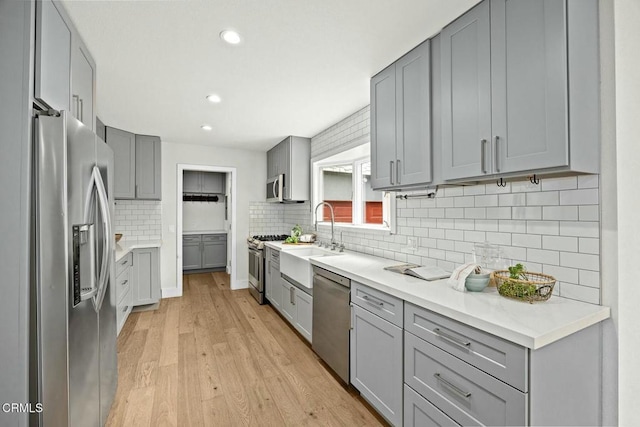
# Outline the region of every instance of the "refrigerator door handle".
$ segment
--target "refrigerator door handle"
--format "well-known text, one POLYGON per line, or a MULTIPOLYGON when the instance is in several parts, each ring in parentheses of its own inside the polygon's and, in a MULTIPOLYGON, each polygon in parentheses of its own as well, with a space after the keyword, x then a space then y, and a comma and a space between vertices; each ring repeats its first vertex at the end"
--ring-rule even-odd
POLYGON ((89 189, 85 203, 85 222, 88 222, 93 211, 91 207, 95 187, 97 195, 98 204, 103 221, 104 233, 102 260, 95 294, 93 300, 94 309, 98 312, 101 307, 109 276, 112 246, 111 241, 113 238, 109 208, 105 187, 98 166, 94 164, 90 180, 89 189))

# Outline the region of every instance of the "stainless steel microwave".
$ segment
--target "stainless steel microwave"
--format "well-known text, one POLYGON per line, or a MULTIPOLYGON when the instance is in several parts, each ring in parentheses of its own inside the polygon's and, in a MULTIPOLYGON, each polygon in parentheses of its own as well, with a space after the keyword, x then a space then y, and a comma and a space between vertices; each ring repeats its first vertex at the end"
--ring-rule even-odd
POLYGON ((267 180, 266 191, 266 200, 269 202, 284 202, 284 181, 285 177, 284 174, 280 174, 275 177, 267 180))

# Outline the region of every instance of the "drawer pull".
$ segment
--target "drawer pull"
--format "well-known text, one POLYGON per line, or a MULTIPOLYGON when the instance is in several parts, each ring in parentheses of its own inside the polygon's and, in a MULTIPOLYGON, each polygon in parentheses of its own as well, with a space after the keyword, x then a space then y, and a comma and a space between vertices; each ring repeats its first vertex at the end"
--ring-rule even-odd
POLYGON ((447 387, 457 395, 466 399, 467 399, 471 396, 471 392, 466 392, 453 384, 444 378, 438 373, 435 373, 434 376, 437 380, 447 387))
POLYGON ((377 305, 381 307, 384 305, 384 302, 374 299, 367 295, 363 295, 362 298, 367 302, 368 302, 373 305, 377 305))
POLYGON ((128 280, 124 280, 121 284, 123 286, 125 286, 128 282, 128 280))
POLYGON ((437 336, 465 349, 467 349, 471 344, 471 342, 467 341, 463 341, 455 337, 444 332, 438 328, 434 328, 433 331, 437 336))
POLYGON ((128 264, 128 260, 124 260, 121 264, 123 266, 127 264, 128 264))
POLYGON ((122 312, 126 312, 128 310, 129 306, 125 306, 124 308, 123 306, 122 312))

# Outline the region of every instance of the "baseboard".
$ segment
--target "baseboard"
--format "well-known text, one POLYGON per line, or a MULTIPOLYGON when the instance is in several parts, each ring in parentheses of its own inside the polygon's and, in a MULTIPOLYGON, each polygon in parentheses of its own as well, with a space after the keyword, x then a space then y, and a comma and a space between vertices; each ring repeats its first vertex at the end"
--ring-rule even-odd
POLYGON ((231 285, 231 290, 245 289, 248 288, 249 284, 248 279, 243 279, 245 280, 236 280, 236 282, 232 284, 231 285))
POLYGON ((166 298, 181 297, 182 293, 180 289, 176 288, 163 288, 162 290, 161 288, 162 298, 166 298))

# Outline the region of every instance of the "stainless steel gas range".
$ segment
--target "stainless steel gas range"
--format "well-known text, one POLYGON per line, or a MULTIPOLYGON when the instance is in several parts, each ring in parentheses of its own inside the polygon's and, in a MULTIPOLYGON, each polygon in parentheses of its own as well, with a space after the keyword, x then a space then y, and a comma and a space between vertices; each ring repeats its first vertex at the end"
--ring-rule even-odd
POLYGON ((249 259, 248 263, 249 271, 249 290, 252 296, 256 299, 259 304, 265 304, 264 291, 264 268, 265 264, 264 249, 264 242, 269 241, 283 241, 290 236, 282 234, 284 235, 255 235, 247 239, 249 254, 249 259))

